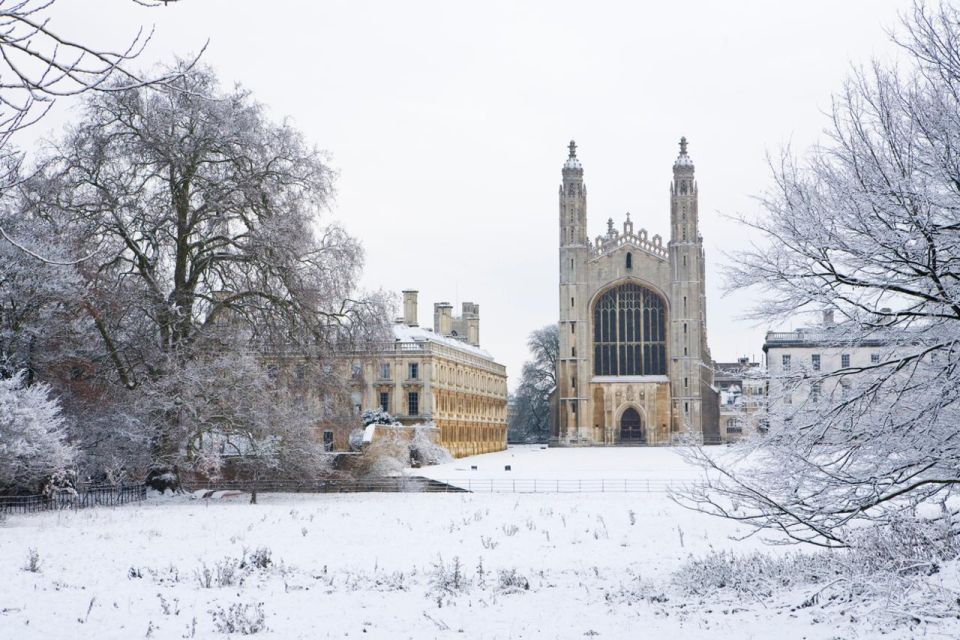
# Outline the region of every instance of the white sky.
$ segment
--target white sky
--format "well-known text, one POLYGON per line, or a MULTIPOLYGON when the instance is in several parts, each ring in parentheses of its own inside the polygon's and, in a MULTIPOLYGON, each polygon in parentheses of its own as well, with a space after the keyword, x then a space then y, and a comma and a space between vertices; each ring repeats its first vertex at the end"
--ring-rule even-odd
MULTIPOLYGON (((481 307, 481 345, 507 366, 512 388, 527 355, 525 341, 530 330, 557 320, 558 186, 568 140, 576 138, 588 187, 589 237, 604 232, 608 216, 619 224, 628 210, 637 226, 668 237, 668 185, 680 135, 687 135, 700 189, 701 228, 708 261, 708 329, 713 358, 760 357, 764 329, 736 319, 748 301, 743 295, 722 297, 718 267, 745 236, 743 230, 720 216, 755 210, 752 197, 771 184, 764 156, 788 142, 799 151, 815 141, 827 121, 823 114, 853 63, 895 54, 884 32, 910 4, 905 0, 867 0, 620 2, 486 0, 482 3, 327 0, 185 0, 165 8, 143 9, 126 0, 61 0, 52 17, 66 35, 104 45, 125 44, 140 23, 156 26, 157 33, 143 60, 144 65, 197 51, 208 38, 210 43, 203 60, 217 69, 224 83, 241 82, 277 117, 290 117, 309 139, 329 151, 340 176, 332 215, 363 241, 367 254, 364 287, 420 290, 420 323, 430 327, 434 301, 476 301, 481 307)), ((60 104, 41 129, 57 130, 71 114, 60 104)))

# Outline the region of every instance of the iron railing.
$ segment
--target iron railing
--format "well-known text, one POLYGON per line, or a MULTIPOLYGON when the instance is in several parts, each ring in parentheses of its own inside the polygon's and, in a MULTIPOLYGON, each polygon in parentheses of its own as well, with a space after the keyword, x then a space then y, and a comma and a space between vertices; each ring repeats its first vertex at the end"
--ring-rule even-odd
POLYGON ((0 496, 0 512, 13 514, 65 509, 77 509, 98 506, 118 506, 145 500, 147 488, 142 484, 129 485, 83 485, 73 490, 60 490, 50 495, 6 496, 0 496))

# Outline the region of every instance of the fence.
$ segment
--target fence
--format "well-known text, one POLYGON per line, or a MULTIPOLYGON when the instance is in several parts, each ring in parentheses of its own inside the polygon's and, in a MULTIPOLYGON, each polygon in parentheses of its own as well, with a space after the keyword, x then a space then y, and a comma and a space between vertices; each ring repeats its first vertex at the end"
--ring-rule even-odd
POLYGON ((257 493, 366 493, 370 492, 389 493, 415 493, 419 492, 438 493, 463 492, 467 490, 446 483, 417 476, 363 479, 335 479, 311 481, 283 480, 262 480, 255 484, 249 481, 219 481, 190 483, 188 489, 195 492, 240 491, 249 493, 255 486, 257 493))
POLYGON ((477 493, 663 493, 673 490, 679 490, 694 485, 691 481, 664 479, 503 479, 482 479, 436 480, 435 482, 456 485, 467 491, 477 493))
POLYGON ((135 485, 82 485, 74 491, 61 491, 49 496, 40 495, 24 496, 0 496, 0 514, 13 514, 52 510, 85 508, 95 506, 116 506, 143 501, 146 497, 146 486, 142 484, 135 485))
MULTIPOLYGON (((260 493, 357 493, 368 492, 391 493, 448 493, 459 492, 492 493, 660 493, 692 486, 692 481, 670 479, 456 479, 430 479, 419 476, 349 480, 326 480, 311 482, 269 480, 258 482, 255 489, 260 493)), ((253 484, 247 481, 226 481, 222 482, 196 483, 189 488, 194 491, 236 491, 251 492, 253 484)))

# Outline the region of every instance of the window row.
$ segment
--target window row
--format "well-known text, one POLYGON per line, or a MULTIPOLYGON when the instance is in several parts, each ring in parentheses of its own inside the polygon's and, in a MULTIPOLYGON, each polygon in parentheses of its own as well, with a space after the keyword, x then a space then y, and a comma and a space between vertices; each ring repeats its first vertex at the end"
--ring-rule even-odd
MULTIPOLYGON (((810 369, 813 371, 822 371, 822 358, 821 354, 810 354, 810 369)), ((781 357, 781 367, 782 371, 791 371, 793 362, 792 354, 783 354, 781 357)), ((851 354, 843 352, 840 356, 840 368, 849 368, 851 365, 851 354)), ((870 364, 878 364, 880 361, 880 353, 870 353, 870 364)))
POLYGON ((420 396, 419 392, 408 392, 406 395, 406 406, 395 411, 391 405, 391 393, 385 391, 379 393, 379 405, 382 410, 388 413, 399 413, 409 416, 416 416, 420 414, 420 396))

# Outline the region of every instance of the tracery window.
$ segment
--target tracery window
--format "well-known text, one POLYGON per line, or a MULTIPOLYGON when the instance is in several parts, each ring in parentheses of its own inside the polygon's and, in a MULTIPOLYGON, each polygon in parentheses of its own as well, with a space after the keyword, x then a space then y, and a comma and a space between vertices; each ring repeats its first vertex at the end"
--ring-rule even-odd
POLYGON ((609 290, 600 297, 594 308, 594 374, 599 375, 666 375, 666 326, 665 303, 659 295, 650 290, 635 284, 624 284, 609 290))

